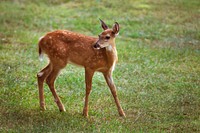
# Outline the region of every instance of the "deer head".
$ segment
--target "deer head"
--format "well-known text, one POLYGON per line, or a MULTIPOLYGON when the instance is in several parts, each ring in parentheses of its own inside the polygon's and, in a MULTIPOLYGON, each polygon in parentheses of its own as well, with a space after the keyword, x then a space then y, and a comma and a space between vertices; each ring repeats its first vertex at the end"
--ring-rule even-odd
POLYGON ((109 29, 109 27, 104 23, 106 22, 104 22, 100 19, 102 29, 104 30, 99 36, 98 34, 99 38, 98 41, 95 43, 94 48, 97 49, 105 48, 110 46, 114 44, 115 44, 115 38, 119 33, 119 25, 116 21, 115 23, 112 28, 113 29, 109 29))

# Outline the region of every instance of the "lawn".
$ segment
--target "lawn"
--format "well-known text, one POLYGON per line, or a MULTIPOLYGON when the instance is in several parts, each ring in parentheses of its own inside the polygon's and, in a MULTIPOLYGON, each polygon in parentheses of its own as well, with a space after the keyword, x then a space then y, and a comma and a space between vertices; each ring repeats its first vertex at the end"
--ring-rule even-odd
POLYGON ((200 7, 200 0, 131 0, 129 1, 115 0, 74 1, 66 0, 2 0, 0 2, 0 132, 109 132, 183 132, 187 133, 192 132, 200 132, 200 7), (60 113, 46 84, 45 87, 45 96, 47 107, 47 111, 41 111, 39 107, 38 91, 37 84, 36 75, 48 62, 47 58, 41 63, 38 58, 38 39, 46 33, 58 29, 66 29, 91 36, 97 36, 102 30, 99 21, 99 17, 103 20, 111 27, 116 20, 120 25, 120 33, 116 41, 119 61, 115 69, 113 76, 117 89, 119 98, 122 106, 126 114, 126 118, 119 117, 113 98, 104 80, 102 74, 96 73, 93 79, 93 90, 90 96, 90 109, 88 118, 82 117, 82 111, 84 103, 85 90, 84 79, 84 69, 69 64, 60 74, 56 82, 56 89, 66 108, 66 112, 60 113))

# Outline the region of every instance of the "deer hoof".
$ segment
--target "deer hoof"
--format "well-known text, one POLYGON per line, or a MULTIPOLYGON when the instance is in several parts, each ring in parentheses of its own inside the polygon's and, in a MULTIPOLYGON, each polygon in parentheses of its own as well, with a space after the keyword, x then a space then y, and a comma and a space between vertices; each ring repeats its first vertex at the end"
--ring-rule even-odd
POLYGON ((46 107, 42 106, 44 107, 40 107, 41 112, 42 111, 45 111, 46 109, 46 107))
POLYGON ((124 112, 123 111, 119 113, 120 116, 126 118, 126 116, 124 112))

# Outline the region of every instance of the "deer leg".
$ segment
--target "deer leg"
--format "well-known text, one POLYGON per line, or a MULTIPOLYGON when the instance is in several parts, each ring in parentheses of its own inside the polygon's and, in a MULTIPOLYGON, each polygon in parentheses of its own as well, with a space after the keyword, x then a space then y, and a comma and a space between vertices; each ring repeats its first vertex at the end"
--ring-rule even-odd
POLYGON ((43 85, 44 81, 51 71, 51 66, 49 63, 44 69, 40 71, 37 75, 38 84, 39 94, 40 107, 42 110, 46 110, 45 106, 44 93, 43 85))
POLYGON ((60 111, 65 111, 65 109, 59 97, 56 92, 54 85, 56 77, 57 77, 60 70, 61 69, 53 69, 49 75, 46 80, 46 82, 48 85, 54 97, 54 99, 60 111))
POLYGON ((124 116, 125 118, 125 114, 120 104, 119 100, 117 96, 116 88, 112 78, 112 73, 108 72, 109 73, 104 73, 104 76, 107 83, 114 98, 116 105, 118 109, 119 114, 120 116, 124 116))
POLYGON ((89 96, 91 91, 92 85, 92 78, 94 74, 94 71, 93 71, 89 69, 85 69, 85 78, 86 90, 85 103, 83 111, 83 115, 87 117, 88 116, 88 112, 89 100, 89 96))

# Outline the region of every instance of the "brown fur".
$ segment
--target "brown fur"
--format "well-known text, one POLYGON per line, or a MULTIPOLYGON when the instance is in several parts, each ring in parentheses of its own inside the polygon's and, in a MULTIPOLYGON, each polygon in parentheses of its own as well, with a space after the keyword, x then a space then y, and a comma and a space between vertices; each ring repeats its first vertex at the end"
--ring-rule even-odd
POLYGON ((60 70, 65 67, 69 63, 75 64, 85 68, 86 95, 85 100, 85 106, 83 112, 84 116, 88 116, 88 103, 89 95, 91 90, 92 82, 92 78, 95 71, 102 72, 111 91, 114 97, 120 115, 125 117, 125 115, 120 105, 117 97, 116 88, 112 79, 112 72, 117 61, 117 53, 115 45, 115 37, 119 31, 119 27, 118 23, 114 25, 113 29, 108 29, 104 22, 102 27, 107 28, 100 34, 99 38, 91 37, 65 30, 58 30, 48 33, 40 39, 39 44, 39 54, 45 53, 48 57, 50 61, 48 65, 42 70, 38 74, 38 82, 39 92, 40 104, 41 108, 45 110, 45 106, 43 90, 43 83, 45 79, 51 91, 60 110, 61 111, 66 111, 60 99, 56 93, 54 85, 54 82, 60 70), (109 35, 110 39, 104 39, 109 35), (94 48, 95 44, 99 49, 94 48))

